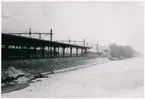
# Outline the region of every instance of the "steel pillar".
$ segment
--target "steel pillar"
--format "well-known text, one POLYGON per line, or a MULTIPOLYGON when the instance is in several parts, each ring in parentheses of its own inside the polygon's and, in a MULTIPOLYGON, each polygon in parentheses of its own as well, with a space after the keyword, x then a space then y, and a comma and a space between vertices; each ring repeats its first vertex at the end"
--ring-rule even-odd
POLYGON ((46 57, 44 55, 44 45, 42 45, 42 57, 46 57))
POLYGON ((59 57, 59 46, 58 49, 58 53, 57 57, 59 57))
POLYGON ((34 56, 37 57, 37 47, 35 45, 34 50, 34 56))
POLYGON ((81 56, 83 56, 83 48, 81 48, 81 56))
POLYGON ((65 57, 65 47, 62 47, 63 53, 63 57, 65 57))
POLYGON ((51 59, 52 55, 52 49, 50 45, 49 47, 49 56, 51 59))
POLYGON ((78 56, 78 48, 76 48, 76 56, 78 56))
POLYGON ((54 45, 53 50, 53 57, 56 57, 56 47, 54 45))
POLYGON ((47 57, 50 57, 50 49, 48 45, 48 48, 47 57))
POLYGON ((72 47, 70 47, 70 57, 72 57, 72 47))
POLYGON ((27 45, 27 49, 25 50, 27 50, 27 54, 26 57, 29 58, 30 56, 29 57, 30 51, 30 47, 31 46, 27 45))

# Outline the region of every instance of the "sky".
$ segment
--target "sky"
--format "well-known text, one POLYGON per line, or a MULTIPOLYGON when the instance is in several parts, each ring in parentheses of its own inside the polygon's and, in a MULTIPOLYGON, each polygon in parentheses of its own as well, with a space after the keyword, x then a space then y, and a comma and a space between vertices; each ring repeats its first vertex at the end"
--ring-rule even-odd
MULTIPOLYGON (((135 50, 140 52, 144 52, 144 9, 143 5, 139 2, 94 2, 96 1, 90 2, 57 2, 48 2, 44 1, 46 2, 2 2, 2 32, 28 32, 29 28, 32 28, 32 32, 50 32, 50 29, 52 29, 54 34, 53 36, 53 40, 68 40, 69 38, 72 40, 82 40, 85 38, 89 43, 93 43, 94 45, 98 41, 100 45, 107 44, 113 42, 123 45, 129 45, 135 49, 135 50)), ((47 37, 44 39, 48 39, 47 37)))

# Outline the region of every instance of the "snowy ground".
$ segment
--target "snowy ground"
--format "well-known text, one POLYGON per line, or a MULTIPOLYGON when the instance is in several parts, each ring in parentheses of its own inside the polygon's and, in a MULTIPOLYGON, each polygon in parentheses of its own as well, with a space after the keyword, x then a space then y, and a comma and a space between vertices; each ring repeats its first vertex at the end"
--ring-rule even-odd
POLYGON ((35 97, 42 97, 42 98, 46 97, 53 98, 51 97, 58 98, 75 98, 73 97, 82 98, 89 98, 87 97, 94 98, 102 97, 109 98, 115 98, 113 97, 124 98, 122 97, 130 98, 134 97, 139 98, 143 98, 144 94, 143 90, 144 88, 144 70, 143 57, 137 57, 135 58, 129 59, 109 62, 102 64, 90 66, 72 71, 65 72, 61 73, 57 73, 49 76, 49 78, 45 78, 41 79, 42 81, 35 83, 30 84, 30 86, 24 89, 18 91, 14 91, 9 93, 2 94, 3 99, 4 97, 10 97, 8 98, 21 97, 25 98, 28 97, 32 98, 35 97))

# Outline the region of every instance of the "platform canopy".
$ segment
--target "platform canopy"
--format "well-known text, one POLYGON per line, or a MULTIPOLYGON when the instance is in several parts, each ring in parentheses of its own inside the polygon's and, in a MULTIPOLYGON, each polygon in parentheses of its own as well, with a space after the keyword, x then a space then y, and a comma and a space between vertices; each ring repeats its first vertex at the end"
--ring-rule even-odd
POLYGON ((72 47, 77 48, 90 49, 90 47, 76 45, 63 43, 54 41, 42 40, 40 39, 27 37, 14 35, 10 34, 2 33, 2 45, 11 45, 26 46, 48 46, 63 47, 72 47))

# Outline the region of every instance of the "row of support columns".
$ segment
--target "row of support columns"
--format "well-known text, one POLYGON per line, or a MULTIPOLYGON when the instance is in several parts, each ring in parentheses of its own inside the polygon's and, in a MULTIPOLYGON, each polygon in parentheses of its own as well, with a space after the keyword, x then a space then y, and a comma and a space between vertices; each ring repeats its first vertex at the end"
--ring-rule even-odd
MULTIPOLYGON (((5 50, 3 54, 6 54, 4 55, 9 56, 9 54, 8 54, 10 50, 16 52, 16 53, 15 55, 20 57, 24 56, 28 58, 31 57, 51 57, 49 58, 56 57, 66 57, 66 48, 69 48, 69 53, 67 53, 67 57, 72 57, 73 55, 73 47, 69 47, 61 46, 62 47, 54 46, 47 46, 47 48, 46 50, 46 46, 42 45, 43 46, 29 46, 31 45, 23 46, 16 46, 13 48, 9 48, 8 45, 4 45, 6 46, 2 49, 5 50), (62 50, 61 56, 60 53, 60 47, 62 50), (37 50, 37 48, 40 48, 40 50, 37 50), (30 55, 33 54, 32 56, 30 55), (39 51, 39 55, 38 53, 39 51)), ((81 49, 81 51, 80 55, 83 56, 85 53, 86 55, 87 49, 88 48, 82 48, 74 47, 76 50, 75 56, 79 56, 78 50, 81 49)), ((11 51, 10 53, 12 53, 11 51)))

